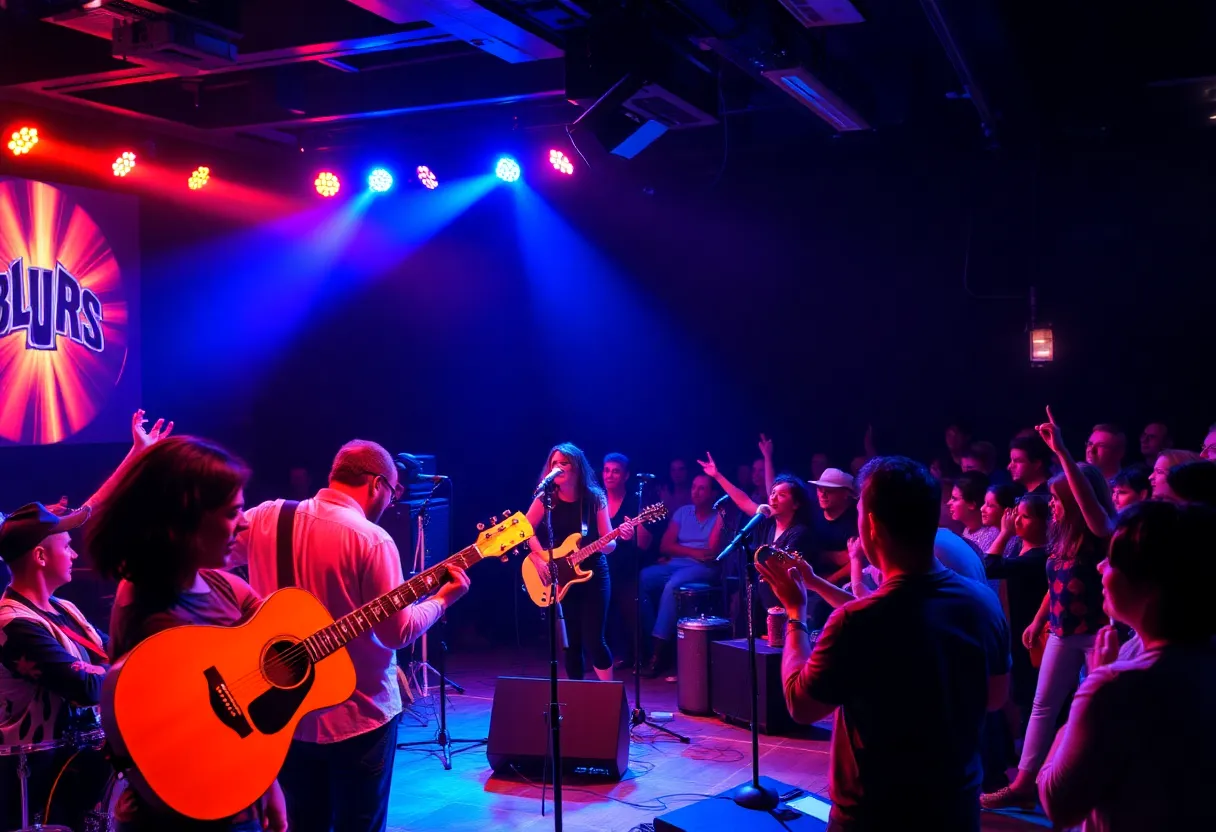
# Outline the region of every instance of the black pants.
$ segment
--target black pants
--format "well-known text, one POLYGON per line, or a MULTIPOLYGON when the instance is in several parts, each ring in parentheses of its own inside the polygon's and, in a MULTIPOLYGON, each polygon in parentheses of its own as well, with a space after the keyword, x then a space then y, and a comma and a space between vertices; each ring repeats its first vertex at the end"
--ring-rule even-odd
POLYGON ((606 622, 611 593, 611 583, 606 562, 594 565, 593 575, 588 581, 571 586, 562 604, 569 646, 565 656, 566 673, 569 679, 581 680, 586 676, 585 654, 593 666, 601 670, 612 669, 612 656, 606 640, 606 622))
POLYGON ((387 825, 388 802, 397 741, 398 715, 380 728, 340 742, 327 744, 293 741, 279 779, 287 800, 290 830, 296 832, 353 832, 384 832, 387 825))

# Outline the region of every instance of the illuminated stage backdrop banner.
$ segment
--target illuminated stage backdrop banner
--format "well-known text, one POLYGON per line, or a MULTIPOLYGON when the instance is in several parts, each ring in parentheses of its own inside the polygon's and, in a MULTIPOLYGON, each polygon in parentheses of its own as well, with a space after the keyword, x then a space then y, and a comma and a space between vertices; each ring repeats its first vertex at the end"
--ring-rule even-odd
POLYGON ((138 201, 133 197, 21 179, 0 178, 0 444, 40 445, 63 442, 107 442, 129 440, 129 420, 140 401, 138 201))

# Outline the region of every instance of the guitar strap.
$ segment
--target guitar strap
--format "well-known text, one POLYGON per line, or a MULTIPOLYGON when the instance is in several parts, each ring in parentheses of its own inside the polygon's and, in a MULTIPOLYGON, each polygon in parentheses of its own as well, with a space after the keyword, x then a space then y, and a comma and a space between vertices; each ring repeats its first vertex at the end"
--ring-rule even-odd
MULTIPOLYGON (((100 659, 103 664, 110 664, 110 658, 101 645, 79 635, 70 628, 63 626, 48 616, 46 612, 15 591, 10 589, 9 592, 10 596, 45 620, 55 633, 61 634, 69 639, 100 659)), ((54 602, 58 599, 53 599, 52 603, 60 613, 69 619, 73 619, 72 615, 54 602)))
POLYGON ((292 555, 292 543, 294 520, 299 503, 295 501, 284 501, 278 513, 276 533, 277 577, 277 585, 279 589, 296 586, 292 555))

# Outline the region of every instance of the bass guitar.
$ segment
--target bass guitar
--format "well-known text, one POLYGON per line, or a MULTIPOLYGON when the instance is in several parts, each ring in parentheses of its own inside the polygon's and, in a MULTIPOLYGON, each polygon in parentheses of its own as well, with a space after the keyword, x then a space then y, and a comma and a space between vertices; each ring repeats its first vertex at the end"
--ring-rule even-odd
MULTIPOLYGON (((523 558, 522 567, 522 577, 530 598, 539 607, 549 606, 551 593, 556 591, 556 602, 561 602, 572 585, 590 580, 592 572, 582 568, 578 565, 587 558, 600 553, 609 544, 619 537, 620 531, 618 527, 598 540, 580 549, 578 545, 581 536, 576 533, 569 536, 553 551, 553 562, 551 566, 546 562, 539 570, 532 557, 523 558)), ((636 526, 655 522, 666 516, 667 508, 662 502, 648 507, 630 521, 636 526)), ((547 562, 548 551, 544 555, 547 562)))
POLYGON ((480 533, 476 543, 335 621, 315 595, 298 588, 284 588, 270 595, 251 619, 236 628, 196 625, 167 629, 143 641, 111 669, 104 683, 101 711, 105 734, 117 767, 146 800, 199 820, 214 820, 234 815, 256 802, 275 780, 284 762, 297 724, 306 713, 343 703, 355 690, 355 670, 344 645, 440 587, 450 567, 468 568, 482 559, 504 558, 534 534, 524 514, 516 513, 480 533))

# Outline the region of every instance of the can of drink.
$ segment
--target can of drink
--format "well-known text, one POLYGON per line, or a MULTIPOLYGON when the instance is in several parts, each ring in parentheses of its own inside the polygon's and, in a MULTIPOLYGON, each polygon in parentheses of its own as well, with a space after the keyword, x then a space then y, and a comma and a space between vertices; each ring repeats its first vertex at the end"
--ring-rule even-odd
POLYGON ((775 648, 784 647, 784 637, 787 620, 787 616, 783 607, 775 606, 768 609, 767 624, 767 640, 770 646, 775 648))

